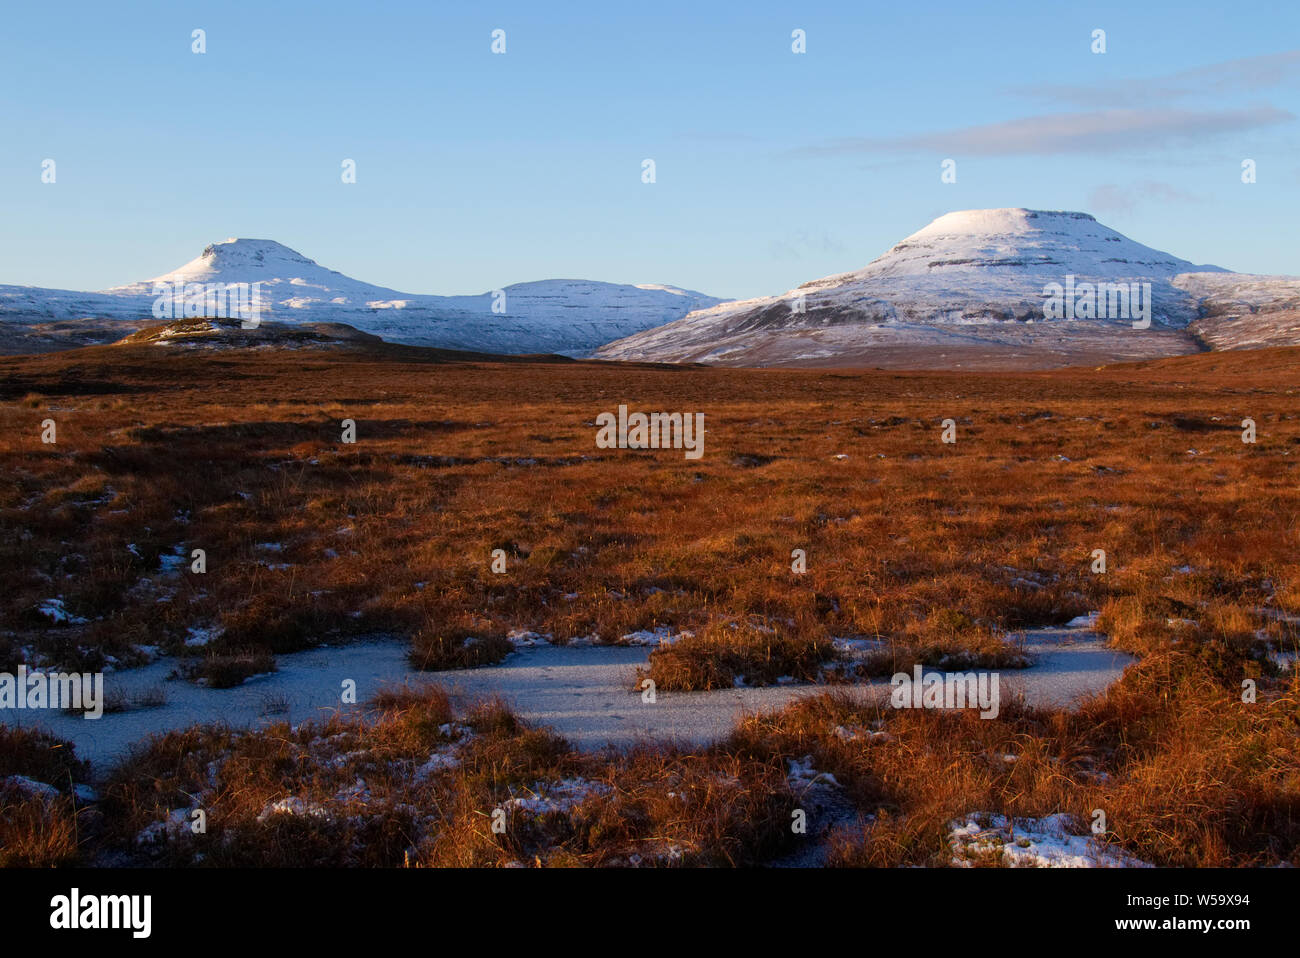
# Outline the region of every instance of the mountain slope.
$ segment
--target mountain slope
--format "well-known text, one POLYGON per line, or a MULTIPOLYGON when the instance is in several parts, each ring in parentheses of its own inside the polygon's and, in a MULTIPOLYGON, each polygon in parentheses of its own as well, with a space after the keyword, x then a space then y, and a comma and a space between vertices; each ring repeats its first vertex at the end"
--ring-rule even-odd
POLYGON ((1190 328, 1202 341, 1215 350, 1300 345, 1300 277, 1274 276, 1232 273, 1187 273, 1174 278, 1174 285, 1198 298, 1201 317, 1190 328))
POLYGON ((607 345, 596 352, 599 358, 754 365, 914 364, 928 355, 938 366, 959 364, 955 358, 999 354, 995 366, 1008 358, 1047 366, 1184 353, 1204 348, 1189 327, 1201 314, 1206 289, 1216 289, 1214 276, 1236 276, 1215 266, 1200 266, 1143 245, 1101 224, 1087 213, 999 209, 951 212, 908 237, 862 269, 809 282, 782 295, 727 303, 695 312, 681 320, 607 345), (1150 284, 1150 329, 1134 329, 1132 315, 1082 319, 1050 319, 1045 308, 1045 287, 1103 283, 1150 284), (1186 274, 1208 278, 1180 285, 1175 279, 1186 274))
MULTIPOLYGON (((154 321, 155 285, 260 283, 265 308, 261 318, 275 322, 342 322, 396 343, 504 353, 556 353, 583 354, 608 341, 675 320, 694 309, 712 306, 722 301, 698 292, 660 285, 635 286, 583 280, 547 280, 506 286, 502 295, 454 296, 414 295, 359 281, 327 268, 281 244, 269 240, 233 239, 208 246, 202 254, 179 268, 150 280, 91 293, 0 285, 0 320, 26 324, 84 319, 125 321, 129 325, 116 332, 118 336, 145 321, 154 321)), ((204 294, 197 290, 187 294, 196 301, 204 294)))

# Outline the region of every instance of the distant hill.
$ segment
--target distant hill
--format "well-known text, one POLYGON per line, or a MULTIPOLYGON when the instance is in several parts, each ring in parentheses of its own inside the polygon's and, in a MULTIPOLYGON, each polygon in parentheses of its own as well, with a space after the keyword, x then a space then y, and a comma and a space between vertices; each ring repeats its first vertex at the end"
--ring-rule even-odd
POLYGON ((273 240, 231 239, 208 246, 199 256, 179 268, 155 278, 94 293, 20 286, 0 286, 0 347, 10 351, 36 351, 120 339, 112 324, 125 322, 127 333, 154 319, 158 285, 182 290, 177 313, 165 318, 184 318, 187 301, 192 312, 209 317, 230 316, 201 303, 207 286, 259 283, 265 306, 262 319, 282 323, 340 322, 396 343, 510 354, 555 353, 582 355, 611 340, 678 319, 694 309, 712 306, 724 300, 667 285, 624 285, 585 280, 556 279, 515 284, 476 296, 413 295, 359 281, 327 268, 273 240), (75 324, 55 329, 54 323, 75 324))

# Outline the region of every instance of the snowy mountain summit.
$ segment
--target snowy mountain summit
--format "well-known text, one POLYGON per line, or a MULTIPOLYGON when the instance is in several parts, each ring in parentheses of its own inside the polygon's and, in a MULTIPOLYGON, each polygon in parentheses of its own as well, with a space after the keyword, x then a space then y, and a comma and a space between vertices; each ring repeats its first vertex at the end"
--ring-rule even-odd
POLYGON ((266 271, 268 276, 296 273, 318 273, 328 277, 346 279, 342 274, 324 269, 310 259, 282 244, 271 240, 232 238, 205 248, 200 256, 174 271, 158 279, 163 280, 187 279, 197 281, 220 278, 232 271, 266 271))
POLYGON ((855 365, 889 359, 890 351, 928 349, 939 359, 945 347, 961 351, 1010 346, 1026 349, 1059 348, 1063 357, 1081 345, 1088 354, 1129 358, 1195 350, 1196 342, 1183 331, 1199 317, 1199 298, 1187 284, 1174 284, 1178 276, 1227 273, 1217 266, 1200 266, 1129 239, 1086 213, 1008 208, 947 213, 904 239, 863 268, 810 281, 780 295, 727 303, 695 312, 674 323, 609 344, 597 352, 601 358, 759 365, 855 365))
POLYGON ((843 275, 843 279, 899 276, 1010 275, 1029 272, 1048 281, 1071 269, 1078 275, 1115 278, 1169 276, 1196 271, 1222 271, 1217 267, 1201 267, 1138 243, 1101 224, 1090 213, 1062 211, 1038 211, 1016 208, 959 211, 946 214, 905 239, 860 271, 843 275))
POLYGON ((276 319, 282 318, 279 314, 288 310, 381 308, 413 299, 393 290, 354 280, 340 273, 325 268, 294 250, 273 240, 231 238, 207 246, 200 255, 177 269, 149 280, 106 290, 106 294, 153 296, 155 286, 162 284, 218 284, 259 283, 276 319))
POLYGON ((183 290, 186 302, 200 299, 208 287, 259 283, 263 320, 280 323, 343 323, 395 343, 501 353, 563 353, 582 356, 604 343, 678 319, 691 311, 723 302, 718 298, 668 285, 633 285, 562 279, 514 284, 478 295, 446 296, 406 293, 353 279, 323 266, 283 244, 267 239, 232 238, 207 246, 200 255, 179 268, 151 279, 94 293, 0 285, 0 321, 29 324, 72 320, 131 321, 127 332, 150 320, 181 318, 180 312, 162 317, 154 310, 161 290, 183 290))

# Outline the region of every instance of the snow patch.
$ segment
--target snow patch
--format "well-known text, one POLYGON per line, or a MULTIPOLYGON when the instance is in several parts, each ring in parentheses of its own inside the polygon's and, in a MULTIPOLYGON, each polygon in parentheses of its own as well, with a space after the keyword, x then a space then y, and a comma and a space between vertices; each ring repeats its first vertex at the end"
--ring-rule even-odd
POLYGON ((1118 848, 1099 842, 1092 836, 1072 834, 1069 829, 1071 816, 1063 814, 1050 815, 1040 819, 1027 818, 1010 821, 1003 815, 985 813, 970 813, 964 819, 950 822, 949 844, 953 852, 952 864, 956 867, 971 867, 978 863, 1003 864, 1012 867, 1153 867, 1118 848))

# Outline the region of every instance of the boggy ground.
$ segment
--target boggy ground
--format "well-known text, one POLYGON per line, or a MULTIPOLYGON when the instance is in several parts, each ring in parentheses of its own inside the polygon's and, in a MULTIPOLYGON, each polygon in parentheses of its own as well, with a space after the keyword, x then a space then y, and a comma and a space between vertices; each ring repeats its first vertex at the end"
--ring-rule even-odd
POLYGON ((1097 807, 1107 811, 1106 840, 1146 862, 1183 865, 1297 863, 1296 622, 1300 601, 1295 522, 1300 434, 1293 385, 1300 349, 1204 355, 1098 369, 999 374, 724 370, 543 361, 489 362, 386 346, 332 351, 173 353, 162 347, 103 347, 0 362, 0 565, 5 571, 0 666, 126 667, 162 652, 190 656, 192 675, 222 685, 267 668, 274 654, 379 630, 412 636, 412 661, 432 669, 500 660, 511 629, 614 643, 638 629, 694 633, 653 655, 649 674, 665 689, 900 671, 913 664, 1009 666, 1007 634, 1101 610, 1100 629, 1143 660, 1103 699, 1075 713, 1005 709, 997 720, 914 712, 861 713, 831 696, 745 723, 728 743, 691 753, 650 749, 632 760, 578 755, 493 708, 459 717, 440 701, 391 704, 361 729, 308 728, 243 734, 198 730, 154 744, 89 808, 99 825, 76 828, 68 767, 50 768, 48 743, 11 749, 5 772, 54 786, 5 803, 8 863, 161 854, 166 861, 274 861, 458 863, 759 863, 797 852, 790 805, 817 788, 830 863, 935 864, 952 860, 949 820, 978 812, 1036 818, 1067 812, 1081 833, 1097 807), (706 413, 705 455, 595 448, 595 416, 617 408, 706 413), (135 839, 183 807, 178 790, 219 808, 207 837, 135 839), (543 810, 541 833, 491 830, 494 809, 558 781, 565 801, 506 807, 506 819, 543 810), (833 638, 875 639, 872 659, 838 663, 833 638), (365 737, 365 746, 313 758, 314 739, 365 737), (456 748, 456 765, 415 776, 440 748, 456 748), (363 781, 347 814, 329 804, 363 781), (207 573, 189 572, 192 549, 206 551, 207 573), (807 573, 791 572, 791 550, 806 550, 807 573), (357 443, 341 442, 341 420, 355 420, 357 443), (940 442, 943 419, 955 420, 957 443, 940 442), (1256 421, 1257 443, 1240 441, 1245 417, 1256 421), (41 443, 43 420, 56 422, 57 443, 41 443), (701 800, 685 817, 662 803, 701 800), (1245 679, 1257 684, 1257 702, 1240 701, 1245 679), (492 550, 505 551, 506 572, 492 571, 492 550), (510 753, 474 765, 481 747, 510 753), (1106 550, 1106 573, 1093 572, 1096 549, 1106 550))

